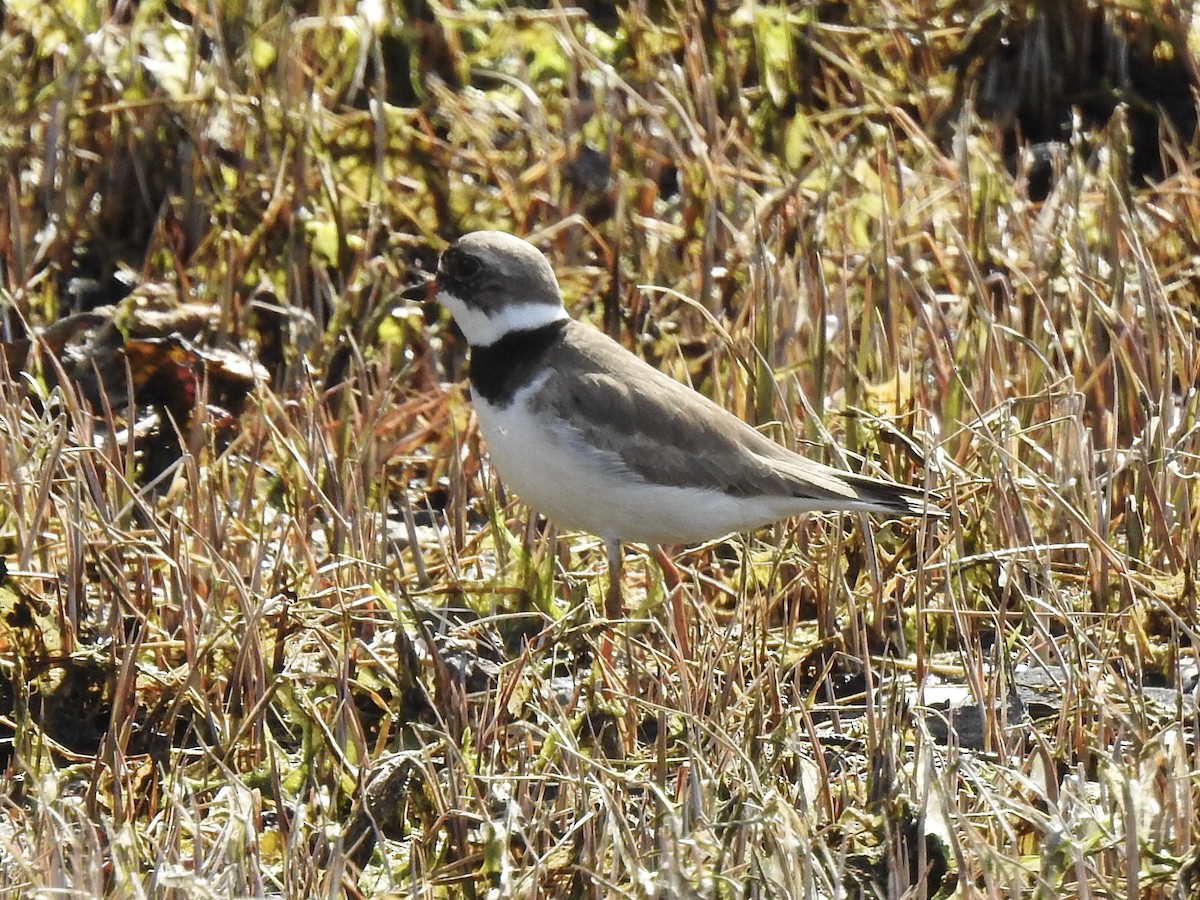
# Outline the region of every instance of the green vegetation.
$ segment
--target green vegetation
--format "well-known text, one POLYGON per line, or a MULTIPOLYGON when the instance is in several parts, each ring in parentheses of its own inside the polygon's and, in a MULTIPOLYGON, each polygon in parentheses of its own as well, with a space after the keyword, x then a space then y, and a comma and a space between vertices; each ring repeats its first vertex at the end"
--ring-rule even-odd
POLYGON ((4 0, 0 55, 0 537, 0 886, 10 896, 819 897, 1194 896, 1200 883, 1197 670, 1200 234, 1189 35, 1170 4, 933 3, 655 4, 577 9, 388 2, 4 0), (464 347, 443 311, 399 299, 457 234, 487 226, 530 236, 551 255, 572 311, 783 441, 825 461, 942 491, 947 523, 814 517, 682 552, 694 658, 680 658, 657 568, 639 553, 629 558, 614 673, 601 669, 603 550, 590 536, 555 535, 503 492, 485 462, 464 387, 464 347), (1044 190, 1014 135, 1056 96, 1068 104, 1044 190), (1127 84, 1103 69, 1085 91, 1074 36, 1089 34, 1097 57, 1127 60, 1127 84))

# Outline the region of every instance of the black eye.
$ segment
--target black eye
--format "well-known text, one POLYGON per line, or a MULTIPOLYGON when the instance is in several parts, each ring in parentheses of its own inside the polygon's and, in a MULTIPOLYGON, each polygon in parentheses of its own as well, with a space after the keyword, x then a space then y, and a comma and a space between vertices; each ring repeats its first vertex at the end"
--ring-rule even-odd
POLYGON ((479 274, 483 267, 479 259, 473 256, 467 255, 455 260, 453 267, 453 273, 456 278, 464 280, 470 280, 479 274))

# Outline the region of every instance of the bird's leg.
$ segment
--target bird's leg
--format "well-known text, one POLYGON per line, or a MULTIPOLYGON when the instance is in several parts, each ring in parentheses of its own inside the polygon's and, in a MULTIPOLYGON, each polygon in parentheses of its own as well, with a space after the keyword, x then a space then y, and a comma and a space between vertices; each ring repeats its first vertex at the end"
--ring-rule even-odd
POLYGON ((620 543, 616 540, 605 539, 605 546, 609 576, 609 581, 605 604, 605 616, 613 622, 623 617, 623 599, 621 585, 622 561, 622 555, 620 543))
POLYGON ((652 554, 662 570, 665 587, 668 591, 668 599, 670 603, 673 623, 681 655, 684 660, 691 659, 688 622, 684 605, 684 587, 680 573, 663 546, 656 545, 652 548, 652 554))
POLYGON ((604 539, 609 579, 604 609, 606 621, 600 649, 600 657, 606 669, 611 670, 613 666, 613 629, 623 613, 623 599, 621 587, 622 554, 619 540, 604 539))

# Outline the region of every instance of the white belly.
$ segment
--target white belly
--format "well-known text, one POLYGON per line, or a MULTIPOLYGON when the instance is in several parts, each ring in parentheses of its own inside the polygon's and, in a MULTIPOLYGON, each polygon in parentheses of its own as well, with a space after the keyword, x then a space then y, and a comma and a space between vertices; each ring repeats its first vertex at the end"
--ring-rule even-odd
POLYGON ((625 468, 617 456, 584 444, 577 433, 561 422, 557 428, 542 417, 529 412, 526 401, 536 384, 522 390, 506 408, 498 408, 477 397, 473 404, 494 465, 505 484, 527 504, 563 528, 588 532, 605 538, 652 544, 679 544, 696 543, 739 531, 749 530, 801 512, 805 505, 790 497, 732 497, 715 490, 647 484, 625 468))

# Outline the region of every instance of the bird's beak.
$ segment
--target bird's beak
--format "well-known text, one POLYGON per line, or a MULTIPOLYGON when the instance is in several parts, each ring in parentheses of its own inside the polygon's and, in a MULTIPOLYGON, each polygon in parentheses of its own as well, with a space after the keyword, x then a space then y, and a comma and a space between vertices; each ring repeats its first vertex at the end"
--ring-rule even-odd
POLYGON ((436 277, 431 277, 402 291, 401 296, 404 299, 413 302, 428 302, 433 300, 436 292, 436 277))

